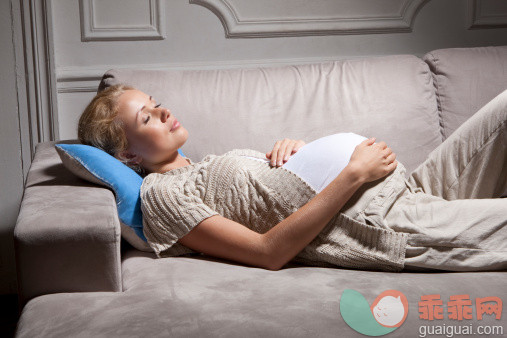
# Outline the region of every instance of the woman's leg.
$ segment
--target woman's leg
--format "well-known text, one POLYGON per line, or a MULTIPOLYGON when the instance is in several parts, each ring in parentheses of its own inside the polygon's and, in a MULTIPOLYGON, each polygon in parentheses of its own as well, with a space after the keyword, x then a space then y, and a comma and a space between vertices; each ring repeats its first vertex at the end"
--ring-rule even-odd
POLYGON ((505 90, 488 103, 465 122, 439 146, 430 153, 427 160, 415 169, 410 175, 408 180, 415 190, 420 191, 449 200, 464 199, 498 198, 507 195, 507 90, 505 90))
POLYGON ((419 192, 413 192, 407 189, 388 209, 383 218, 384 225, 395 231, 409 233, 405 257, 405 270, 425 271, 430 270, 463 271, 490 271, 507 270, 507 199, 460 199, 449 201, 439 197, 419 192))

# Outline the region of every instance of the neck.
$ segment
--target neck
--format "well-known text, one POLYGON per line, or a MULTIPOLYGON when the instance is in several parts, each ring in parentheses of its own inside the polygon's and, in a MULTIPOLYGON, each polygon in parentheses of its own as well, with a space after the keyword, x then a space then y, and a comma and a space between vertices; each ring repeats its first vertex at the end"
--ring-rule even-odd
POLYGON ((177 152, 177 156, 172 160, 167 161, 158 163, 152 163, 144 164, 144 166, 143 166, 148 173, 161 173, 161 174, 171 170, 174 169, 190 165, 186 158, 185 158, 178 153, 177 152))

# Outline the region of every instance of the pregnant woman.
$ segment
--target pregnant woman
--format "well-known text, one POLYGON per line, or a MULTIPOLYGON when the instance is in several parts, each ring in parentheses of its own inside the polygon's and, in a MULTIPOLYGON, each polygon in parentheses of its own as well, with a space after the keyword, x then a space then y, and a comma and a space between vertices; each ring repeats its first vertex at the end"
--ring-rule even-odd
POLYGON ((209 155, 196 163, 180 155, 177 150, 187 141, 188 132, 170 111, 147 94, 128 86, 116 85, 99 92, 82 114, 77 133, 81 142, 101 148, 145 175, 141 189, 144 234, 158 258, 196 252, 276 271, 292 260, 314 265, 390 271, 411 270, 488 271, 507 270, 507 199, 501 197, 507 193, 507 91, 503 92, 477 112, 429 155, 428 159, 406 178, 404 165, 396 161, 396 156, 386 144, 352 133, 342 133, 326 136, 306 144, 302 141, 285 139, 276 143, 272 151, 266 154, 250 149, 234 149, 222 155, 209 155))

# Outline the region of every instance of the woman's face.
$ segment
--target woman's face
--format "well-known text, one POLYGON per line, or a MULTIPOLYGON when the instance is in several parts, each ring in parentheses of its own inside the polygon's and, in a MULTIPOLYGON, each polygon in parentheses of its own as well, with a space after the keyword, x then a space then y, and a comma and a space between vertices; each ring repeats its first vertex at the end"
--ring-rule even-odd
POLYGON ((119 96, 118 101, 118 114, 117 118, 123 121, 126 135, 129 146, 128 153, 128 157, 133 159, 146 168, 150 166, 174 161, 178 155, 177 151, 186 141, 188 137, 188 131, 181 125, 177 126, 173 128, 176 117, 166 108, 156 101, 150 96, 138 90, 128 90, 119 96))

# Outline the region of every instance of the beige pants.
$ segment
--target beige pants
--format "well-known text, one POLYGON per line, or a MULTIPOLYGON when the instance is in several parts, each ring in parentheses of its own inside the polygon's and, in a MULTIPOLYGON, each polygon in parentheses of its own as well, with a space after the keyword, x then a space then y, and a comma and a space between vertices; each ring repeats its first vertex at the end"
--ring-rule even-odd
POLYGON ((507 198, 500 197, 507 195, 507 89, 482 108, 464 123, 438 147, 432 151, 426 161, 413 171, 405 182, 408 188, 390 202, 383 201, 382 207, 372 204, 364 210, 364 216, 373 223, 396 231, 409 233, 405 258, 405 270, 420 271, 444 270, 453 271, 482 271, 507 270, 507 198))

